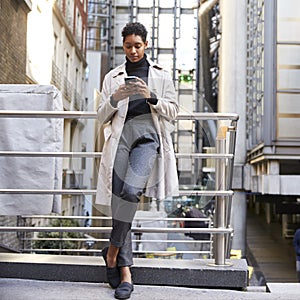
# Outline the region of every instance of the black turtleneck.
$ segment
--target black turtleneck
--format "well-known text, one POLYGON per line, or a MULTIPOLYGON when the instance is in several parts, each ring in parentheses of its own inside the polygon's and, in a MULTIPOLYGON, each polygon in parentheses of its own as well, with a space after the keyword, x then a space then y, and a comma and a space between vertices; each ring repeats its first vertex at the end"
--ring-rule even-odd
MULTIPOLYGON (((141 96, 142 95, 136 94, 138 95, 131 96, 129 99, 129 103, 128 110, 126 118, 126 120, 128 120, 140 115, 146 114, 150 114, 151 112, 149 105, 146 100, 146 99, 141 96)), ((131 62, 126 58, 126 73, 130 76, 136 76, 142 79, 147 85, 148 83, 148 78, 149 64, 146 58, 146 56, 144 56, 140 61, 136 62, 131 62)))

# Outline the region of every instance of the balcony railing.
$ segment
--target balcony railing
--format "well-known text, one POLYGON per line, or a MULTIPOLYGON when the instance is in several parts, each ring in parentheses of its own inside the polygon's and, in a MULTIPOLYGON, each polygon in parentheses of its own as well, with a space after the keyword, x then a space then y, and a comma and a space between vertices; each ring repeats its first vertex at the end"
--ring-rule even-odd
POLYGON ((83 102, 81 95, 77 92, 76 91, 75 89, 74 92, 74 108, 79 111, 82 110, 83 102))
POLYGON ((71 102, 72 100, 72 91, 73 91, 71 82, 64 76, 63 79, 63 94, 68 101, 71 102))
POLYGON ((53 60, 52 65, 52 76, 51 81, 52 79, 52 84, 56 86, 57 88, 57 89, 61 90, 62 84, 61 86, 62 80, 62 73, 58 67, 54 62, 53 60))
MULTIPOLYGON (((215 211, 213 223, 210 218, 199 219, 198 221, 208 221, 208 228, 180 228, 176 226, 152 227, 142 227, 139 222, 146 221, 170 222, 191 221, 185 218, 149 218, 135 217, 134 224, 132 230, 134 234, 159 233, 199 233, 212 235, 213 239, 206 243, 212 244, 215 265, 226 265, 226 259, 228 256, 230 245, 230 237, 234 230, 230 226, 230 220, 231 200, 233 193, 231 186, 236 134, 238 115, 234 114, 210 113, 194 113, 190 114, 179 114, 177 120, 195 120, 199 121, 212 120, 219 122, 220 128, 216 141, 216 149, 215 153, 176 153, 177 158, 189 157, 195 159, 212 159, 216 160, 215 174, 216 174, 216 181, 215 190, 194 190, 184 189, 180 190, 180 196, 209 196, 215 198, 215 211), (222 126, 225 121, 229 121, 229 126, 222 126)), ((0 118, 53 118, 76 119, 95 119, 97 115, 96 112, 82 112, 66 111, 62 112, 44 111, 26 111, 0 110, 0 118)), ((98 233, 108 233, 112 230, 110 226, 73 227, 25 226, 1 226, 0 232, 21 232, 25 233, 32 232, 67 232, 98 233)), ((0 151, 0 156, 37 157, 87 157, 92 158, 101 157, 101 152, 37 152, 15 151, 0 151)), ((86 189, 82 190, 76 189, 49 190, 37 189, 10 189, 0 188, 0 194, 36 194, 69 195, 95 195, 97 190, 91 189, 86 189)), ((81 219, 83 218, 108 220, 108 217, 80 217, 72 216, 68 217, 64 216, 43 216, 43 218, 54 218, 58 219, 63 218, 81 219)), ((98 252, 101 250, 79 249, 71 250, 69 249, 59 249, 70 252, 98 252)), ((95 239, 89 237, 79 241, 108 241, 105 239, 95 239)), ((38 250, 30 247, 30 249, 23 249, 24 252, 33 252, 38 250)), ((168 240, 158 239, 154 242, 164 243, 168 242, 168 240)), ((141 242, 154 243, 153 239, 149 239, 141 242)), ((167 251, 158 251, 159 254, 171 254, 167 251)), ((186 251, 179 251, 173 250, 173 254, 183 253, 186 251)), ((135 250, 135 253, 143 253, 143 250, 135 250)), ((47 249, 48 252, 59 250, 57 249, 47 249)), ((30 218, 41 218, 41 216, 30 216, 30 218)), ((198 241, 192 242, 200 244, 204 241, 198 241)), ((30 237, 30 241, 34 241, 36 238, 30 237)), ((150 251, 146 253, 157 253, 157 251, 150 251)), ((137 238, 134 242, 141 243, 137 238)), ((180 242, 186 243, 186 240, 180 242)))
POLYGON ((67 78, 67 77, 63 75, 61 71, 55 63, 53 60, 52 65, 52 75, 51 82, 56 88, 60 90, 69 103, 73 102, 74 109, 80 111, 85 109, 85 103, 84 103, 82 95, 81 95, 67 78))

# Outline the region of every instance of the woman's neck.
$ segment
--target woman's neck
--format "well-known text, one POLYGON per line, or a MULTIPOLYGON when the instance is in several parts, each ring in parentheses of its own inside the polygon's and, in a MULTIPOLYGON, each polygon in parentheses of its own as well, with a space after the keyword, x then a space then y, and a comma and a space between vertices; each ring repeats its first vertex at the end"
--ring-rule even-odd
POLYGON ((136 62, 131 62, 126 56, 126 66, 130 68, 137 68, 147 64, 146 55, 144 55, 144 57, 140 60, 136 62))

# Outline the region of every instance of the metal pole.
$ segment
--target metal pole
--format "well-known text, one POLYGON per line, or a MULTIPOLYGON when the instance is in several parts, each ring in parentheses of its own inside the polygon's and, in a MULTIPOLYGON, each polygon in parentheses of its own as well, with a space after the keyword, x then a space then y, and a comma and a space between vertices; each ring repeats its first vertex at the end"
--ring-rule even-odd
MULTIPOLYGON (((225 228, 226 214, 226 198, 223 196, 216 196, 216 204, 215 227, 219 229, 221 228, 225 228)), ((224 234, 218 234, 215 238, 215 265, 225 265, 225 238, 224 234)), ((226 175, 226 165, 225 160, 218 160, 216 163, 216 190, 224 190, 226 185, 225 177, 226 175)), ((226 149, 226 135, 227 127, 220 127, 216 140, 216 153, 225 153, 226 149)))
POLYGON ((154 62, 155 60, 155 40, 157 37, 155 35, 155 28, 156 24, 155 23, 155 18, 156 4, 155 0, 153 0, 152 11, 152 43, 151 54, 151 58, 154 62))
POLYGON ((229 159, 228 162, 226 170, 226 189, 230 189, 232 184, 233 172, 234 159, 235 147, 236 135, 237 121, 232 121, 230 126, 228 127, 229 137, 229 142, 228 153, 232 154, 233 155, 232 159, 229 159))
POLYGON ((109 15, 110 16, 107 20, 106 23, 108 26, 108 41, 107 48, 109 60, 109 69, 112 69, 114 64, 113 60, 114 60, 112 51, 113 47, 112 41, 113 37, 113 32, 112 34, 113 28, 113 20, 112 16, 113 16, 112 6, 112 2, 110 1, 108 1, 108 5, 109 15))
POLYGON ((176 64, 177 56, 176 50, 177 48, 177 33, 176 35, 177 27, 177 0, 174 0, 174 5, 173 16, 174 20, 173 27, 173 71, 173 79, 175 82, 176 78, 176 72, 177 62, 176 64))
MULTIPOLYGON (((55 227, 49 226, 51 227, 22 226, 18 227, 14 226, 0 226, 0 232, 90 232, 90 233, 94 232, 109 233, 112 229, 112 227, 69 227, 55 227)), ((132 227, 132 232, 135 233, 208 233, 215 234, 219 233, 220 234, 231 233, 233 229, 229 228, 192 228, 162 227, 132 227)))
MULTIPOLYGON (((76 119, 97 119, 97 112, 89 111, 45 111, 11 110, 0 110, 0 118, 50 118, 76 119)), ((196 113, 179 113, 176 120, 238 120, 239 115, 234 113, 208 113, 204 112, 200 113, 194 112, 196 113)))
MULTIPOLYGON (((0 156, 23 157, 54 157, 81 158, 79 157, 92 158, 101 157, 103 152, 48 152, 26 151, 0 151, 0 156)), ((206 158, 221 159, 225 158, 232 159, 234 155, 230 154, 225 154, 205 153, 175 153, 176 158, 187 158, 202 159, 206 158)))
MULTIPOLYGON (((59 190, 59 189, 54 190, 32 189, 0 189, 0 194, 30 194, 59 195, 95 195, 96 193, 96 189, 63 189, 59 190)), ((230 191, 224 191, 218 190, 220 191, 208 190, 179 190, 179 195, 181 196, 185 195, 194 196, 232 196, 234 192, 230 191)))
POLYGON ((134 20, 134 0, 131 0, 130 9, 130 22, 133 22, 134 20))
MULTIPOLYGON (((230 126, 228 127, 229 135, 229 147, 228 152, 233 155, 232 159, 228 159, 228 162, 226 168, 226 188, 227 190, 231 189, 232 183, 233 174, 234 160, 235 147, 236 135, 236 131, 237 121, 232 121, 230 126)), ((226 202, 226 227, 229 227, 231 222, 231 213, 232 201, 232 197, 228 197, 227 201, 226 202)), ((226 257, 230 257, 230 251, 231 247, 232 239, 230 235, 226 235, 225 247, 226 249, 226 257)))

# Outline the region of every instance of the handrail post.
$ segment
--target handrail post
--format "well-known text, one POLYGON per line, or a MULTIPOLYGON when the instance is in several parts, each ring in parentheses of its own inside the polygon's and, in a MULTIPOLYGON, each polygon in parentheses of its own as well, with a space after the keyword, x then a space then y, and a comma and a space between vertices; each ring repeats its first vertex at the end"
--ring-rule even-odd
MULTIPOLYGON (((236 144, 236 137, 237 121, 235 120, 231 121, 231 125, 228 128, 229 135, 228 150, 229 153, 233 154, 233 155, 232 159, 228 159, 228 162, 226 166, 226 190, 227 190, 231 189, 233 176, 234 161, 234 157, 236 144)), ((226 227, 230 227, 231 218, 232 196, 229 196, 226 202, 226 227)), ((226 235, 225 248, 226 246, 226 256, 230 258, 231 239, 231 235, 226 235)))
MULTIPOLYGON (((224 228, 226 223, 226 200, 224 196, 216 196, 216 203, 215 226, 217 228, 224 228)), ((215 242, 215 265, 225 265, 226 252, 225 249, 225 234, 217 234, 214 240, 215 242)), ((221 159, 216 162, 216 190, 224 190, 226 185, 226 159, 221 159)), ((227 127, 223 125, 219 130, 217 135, 216 142, 216 153, 225 153, 226 149, 226 137, 227 127)))

